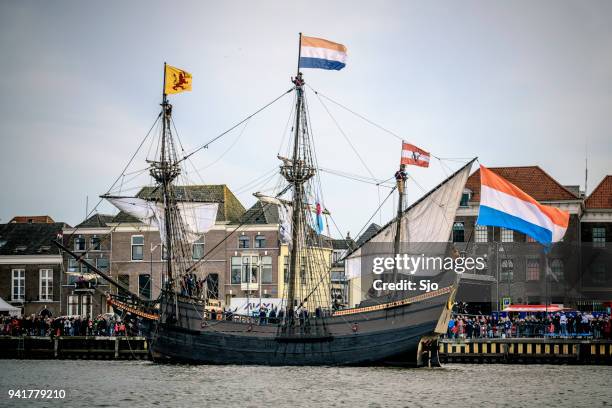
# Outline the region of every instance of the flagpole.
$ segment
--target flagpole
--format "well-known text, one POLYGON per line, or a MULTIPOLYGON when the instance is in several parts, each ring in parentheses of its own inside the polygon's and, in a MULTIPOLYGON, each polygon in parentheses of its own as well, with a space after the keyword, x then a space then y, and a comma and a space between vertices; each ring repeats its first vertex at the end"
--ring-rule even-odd
POLYGON ((297 72, 296 75, 299 74, 300 68, 301 50, 302 34, 300 31, 299 35, 299 39, 298 54, 297 72))
POLYGON ((168 63, 164 62, 163 82, 162 95, 162 100, 164 105, 166 102, 167 96, 165 92, 166 86, 166 68, 167 64, 168 63))

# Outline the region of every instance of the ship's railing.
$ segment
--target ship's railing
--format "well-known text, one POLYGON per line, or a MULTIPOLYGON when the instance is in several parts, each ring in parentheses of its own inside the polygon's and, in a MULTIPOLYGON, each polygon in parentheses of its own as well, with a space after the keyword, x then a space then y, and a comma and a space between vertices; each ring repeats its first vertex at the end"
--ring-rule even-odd
POLYGON ((334 312, 332 316, 342 316, 373 311, 393 308, 406 305, 439 296, 450 293, 452 289, 452 285, 438 290, 425 293, 413 297, 391 302, 365 307, 355 308, 342 310, 334 312))

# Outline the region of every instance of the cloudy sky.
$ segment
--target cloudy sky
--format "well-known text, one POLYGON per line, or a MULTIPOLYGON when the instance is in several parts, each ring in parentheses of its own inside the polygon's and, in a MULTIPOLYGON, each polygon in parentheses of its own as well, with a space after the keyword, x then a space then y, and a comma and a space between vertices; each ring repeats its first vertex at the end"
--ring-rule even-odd
MULTIPOLYGON (((159 108, 163 61, 185 69, 194 74, 193 92, 173 96, 175 123, 186 152, 202 144, 290 88, 296 65, 298 31, 342 43, 349 49, 349 63, 343 71, 306 70, 308 85, 442 158, 478 157, 487 166, 539 165, 563 184, 584 184, 585 155, 589 156, 589 192, 612 168, 612 1, 435 1, 352 1, 257 1, 206 2, 104 1, 0 2, 0 52, 2 56, 0 142, 0 223, 16 215, 46 214, 74 225, 84 218, 87 196, 90 209, 118 176, 155 119, 159 108)), ((290 95, 192 158, 193 181, 228 185, 247 207, 254 202, 251 192, 273 187, 275 182, 262 183, 275 167, 292 102, 290 95)), ((310 93, 307 97, 320 167, 382 179, 392 176, 398 162, 400 141, 310 93), (326 106, 366 164, 366 169, 326 111, 326 106)), ((389 190, 323 173, 324 200, 343 233, 359 231, 389 190)), ((411 201, 461 165, 461 161, 433 161, 431 169, 413 169, 409 196, 411 201)), ((393 213, 390 204, 373 220, 385 223, 393 213)), ((146 145, 131 169, 145 168, 146 145)), ((107 204, 99 206, 100 213, 113 211, 107 204)), ((127 184, 137 185, 141 179, 125 180, 127 184)))

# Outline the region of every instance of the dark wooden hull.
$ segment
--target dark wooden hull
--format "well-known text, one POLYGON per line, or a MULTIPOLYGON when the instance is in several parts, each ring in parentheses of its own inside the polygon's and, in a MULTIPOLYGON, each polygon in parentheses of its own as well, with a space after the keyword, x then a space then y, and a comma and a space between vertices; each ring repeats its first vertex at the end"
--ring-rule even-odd
POLYGON ((385 309, 317 319, 307 328, 296 327, 292 333, 283 333, 280 326, 275 324, 260 325, 246 322, 202 320, 202 307, 187 301, 168 301, 162 303, 162 316, 173 315, 177 304, 179 321, 171 324, 160 322, 152 333, 150 347, 154 360, 162 362, 181 362, 201 364, 303 365, 376 365, 380 364, 407 365, 437 364, 437 336, 446 329, 449 297, 454 294, 454 289, 443 294, 413 303, 385 309), (424 360, 420 358, 427 349, 431 351, 426 355, 432 358, 424 360))

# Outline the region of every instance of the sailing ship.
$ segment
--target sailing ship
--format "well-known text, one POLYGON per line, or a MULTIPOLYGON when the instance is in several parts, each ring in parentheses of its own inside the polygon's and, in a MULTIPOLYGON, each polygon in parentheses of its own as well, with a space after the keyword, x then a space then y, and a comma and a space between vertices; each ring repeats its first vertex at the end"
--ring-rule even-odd
MULTIPOLYGON (((207 258, 193 261, 190 244, 213 225, 217 209, 214 204, 190 202, 176 183, 186 159, 178 154, 172 130, 172 106, 168 101, 165 83, 160 115, 161 128, 156 159, 148 163, 149 172, 155 183, 146 196, 133 197, 105 195, 106 199, 121 210, 158 228, 166 251, 165 280, 158 299, 147 301, 58 242, 62 249, 129 295, 127 299, 109 293, 109 304, 127 316, 136 316, 149 341, 150 352, 155 361, 212 364, 309 365, 376 365, 381 364, 438 366, 438 337, 446 331, 460 277, 454 273, 437 276, 437 290, 384 293, 379 296, 366 296, 356 307, 339 309, 333 304, 329 287, 330 266, 321 255, 326 242, 313 215, 315 184, 318 169, 309 129, 304 78, 299 68, 290 90, 295 96, 294 123, 289 157, 280 157, 279 173, 286 182, 274 196, 258 196, 263 205, 278 209, 280 234, 291 250, 280 310, 275 318, 262 325, 256 317, 227 314, 218 319, 205 300, 189 296, 180 290, 180 278, 196 270, 207 258)), ((397 216, 369 239, 369 243, 388 243, 396 254, 404 243, 433 242, 447 243, 458 206, 473 159, 409 207, 405 208, 405 178, 397 181, 398 201, 397 216)), ((347 276, 358 282, 367 244, 353 249, 346 257, 347 276)))

